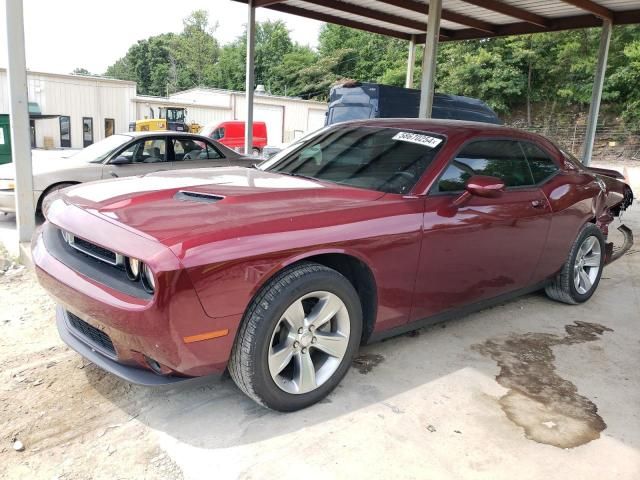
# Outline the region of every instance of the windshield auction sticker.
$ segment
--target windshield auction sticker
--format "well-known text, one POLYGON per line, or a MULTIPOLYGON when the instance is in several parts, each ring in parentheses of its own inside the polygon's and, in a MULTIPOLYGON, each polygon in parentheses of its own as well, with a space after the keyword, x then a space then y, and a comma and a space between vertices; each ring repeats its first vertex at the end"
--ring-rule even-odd
POLYGON ((426 135, 408 132, 399 132, 391 139, 394 140, 408 142, 422 145, 426 146, 430 148, 434 148, 438 146, 442 141, 442 139, 437 138, 426 135))

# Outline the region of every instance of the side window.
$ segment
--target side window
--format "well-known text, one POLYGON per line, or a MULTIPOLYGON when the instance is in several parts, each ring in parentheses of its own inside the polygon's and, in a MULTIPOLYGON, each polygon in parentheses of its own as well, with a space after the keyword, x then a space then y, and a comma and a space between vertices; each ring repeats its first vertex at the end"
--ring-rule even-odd
POLYGON ((437 192, 458 192, 464 190, 466 182, 471 176, 478 175, 494 176, 502 179, 507 187, 515 187, 533 185, 534 181, 521 148, 517 141, 507 140, 484 140, 471 143, 464 147, 447 168, 438 183, 437 192))
POLYGON ((550 177, 552 175, 559 170, 558 166, 555 163, 549 156, 548 154, 534 144, 526 142, 520 142, 523 149, 530 167, 535 183, 539 183, 550 177))
POLYGON ((130 159, 132 163, 156 163, 166 161, 166 140, 163 138, 157 138, 153 139, 141 140, 136 142, 128 147, 118 155, 130 159))
POLYGON ((209 159, 220 159, 225 157, 214 147, 210 144, 206 144, 206 158, 209 159))
POLYGON ((196 141, 186 138, 173 140, 173 144, 175 159, 177 161, 201 160, 212 159, 218 159, 223 158, 221 154, 209 144, 201 141, 196 141))
POLYGON ((225 129, 223 128, 218 128, 214 130, 210 136, 211 139, 217 140, 224 137, 225 129))

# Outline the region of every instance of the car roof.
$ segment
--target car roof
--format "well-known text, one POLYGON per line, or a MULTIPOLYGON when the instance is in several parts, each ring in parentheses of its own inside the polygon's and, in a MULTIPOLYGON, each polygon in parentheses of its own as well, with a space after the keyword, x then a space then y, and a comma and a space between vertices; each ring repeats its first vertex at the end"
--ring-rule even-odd
POLYGON ((179 132, 171 130, 166 130, 162 131, 145 131, 125 132, 120 134, 128 136, 133 138, 137 138, 143 136, 185 136, 197 138, 202 136, 197 134, 186 132, 179 132))
POLYGON ((232 149, 208 137, 197 134, 185 132, 180 132, 169 130, 165 130, 163 131, 147 131, 125 132, 119 135, 129 136, 133 139, 143 137, 183 137, 191 138, 198 141, 206 141, 211 143, 222 152, 225 157, 230 158, 240 157, 240 154, 232 149))
POLYGON ((446 136, 453 133, 472 133, 476 134, 480 132, 493 135, 540 137, 539 136, 525 131, 501 125, 479 122, 459 120, 428 119, 406 118, 386 118, 384 119, 371 119, 351 121, 334 125, 352 125, 384 127, 404 129, 419 130, 442 134, 446 136))

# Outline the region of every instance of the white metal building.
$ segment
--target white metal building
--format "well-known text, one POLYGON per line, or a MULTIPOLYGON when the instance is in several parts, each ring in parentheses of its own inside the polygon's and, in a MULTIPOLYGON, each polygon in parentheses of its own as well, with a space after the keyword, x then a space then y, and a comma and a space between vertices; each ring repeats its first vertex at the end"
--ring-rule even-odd
MULTIPOLYGON (((194 88, 170 95, 169 99, 158 97, 137 96, 135 100, 137 104, 137 118, 141 119, 152 116, 149 109, 153 108, 155 117, 160 106, 187 107, 187 118, 189 122, 196 122, 201 125, 229 120, 246 120, 245 93, 240 91, 200 88, 194 88)), ((267 126, 268 144, 275 145, 290 142, 307 132, 315 130, 323 126, 327 109, 326 103, 299 99, 297 98, 256 94, 254 104, 254 121, 264 121, 267 126)))
MULTIPOLYGON (((179 106, 187 108, 187 120, 201 125, 229 120, 242 120, 246 119, 245 92, 200 88, 196 88, 176 93, 167 98, 136 95, 136 82, 90 76, 27 72, 32 148, 82 148, 111 134, 128 131, 130 122, 151 117, 151 108, 157 117, 160 106, 179 106)), ((266 121, 269 145, 278 145, 289 142, 305 133, 323 126, 327 107, 325 103, 281 96, 256 95, 254 121, 266 121)), ((0 114, 9 112, 9 100, 6 69, 0 69, 0 114)))
MULTIPOLYGON (((135 120, 135 111, 132 107, 136 92, 135 82, 88 76, 55 74, 38 72, 27 72, 32 147, 43 148, 81 148, 114 133, 127 130, 129 122, 135 120)), ((0 113, 9 113, 9 100, 6 69, 0 69, 0 113)))

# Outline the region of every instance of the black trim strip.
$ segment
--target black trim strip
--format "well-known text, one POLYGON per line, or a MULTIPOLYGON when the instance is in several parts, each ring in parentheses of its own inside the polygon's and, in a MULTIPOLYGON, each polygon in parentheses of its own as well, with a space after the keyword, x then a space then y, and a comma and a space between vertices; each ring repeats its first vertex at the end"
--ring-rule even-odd
POLYGON ((546 280, 537 284, 500 295, 496 297, 477 302, 458 308, 441 313, 387 330, 373 333, 366 343, 373 343, 387 338, 392 337, 457 318, 509 301, 524 295, 530 293, 540 290, 550 283, 550 280, 546 280))

